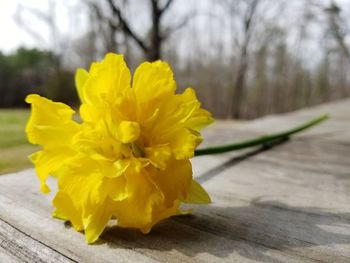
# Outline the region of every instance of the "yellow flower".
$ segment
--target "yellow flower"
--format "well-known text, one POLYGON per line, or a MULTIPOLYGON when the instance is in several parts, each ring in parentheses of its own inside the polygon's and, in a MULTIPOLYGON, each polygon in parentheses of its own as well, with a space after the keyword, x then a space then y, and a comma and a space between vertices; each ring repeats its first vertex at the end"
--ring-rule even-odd
POLYGON ((194 156, 194 150, 202 140, 199 130, 212 122, 210 113, 202 109, 193 89, 188 88, 181 94, 175 94, 176 86, 171 69, 165 62, 143 63, 137 68, 131 85, 131 74, 124 61, 123 56, 109 53, 102 62, 93 63, 89 72, 78 68, 76 75, 76 84, 81 103, 80 110, 81 124, 72 120, 73 110, 68 106, 62 103, 55 102, 35 94, 29 95, 25 100, 32 105, 32 112, 26 128, 28 138, 31 143, 42 145, 42 150, 30 156, 41 183, 41 191, 45 193, 50 191, 46 183, 47 176, 55 176, 58 180, 58 191, 53 201, 55 209, 54 216, 69 221, 78 232, 84 230, 87 242, 92 243, 98 238, 112 217, 116 217, 118 226, 137 228, 147 234, 155 223, 161 220, 180 213, 180 203, 209 203, 210 199, 207 193, 192 177, 192 168, 189 159, 194 156))

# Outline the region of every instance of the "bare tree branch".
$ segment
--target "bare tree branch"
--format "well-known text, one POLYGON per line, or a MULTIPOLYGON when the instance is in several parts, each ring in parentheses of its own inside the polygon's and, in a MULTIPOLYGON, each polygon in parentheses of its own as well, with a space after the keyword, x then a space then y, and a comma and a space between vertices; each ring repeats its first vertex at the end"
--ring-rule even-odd
MULTIPOLYGON (((29 27, 23 20, 22 15, 23 11, 23 7, 22 5, 18 5, 14 16, 14 19, 18 26, 19 26, 31 36, 36 41, 40 43, 45 43, 46 41, 43 37, 34 30, 29 27)), ((43 13, 42 15, 41 13, 39 17, 42 17, 43 13)), ((45 19, 43 20, 46 20, 46 16, 45 19)))
POLYGON ((128 23, 123 16, 122 17, 121 11, 117 5, 115 4, 113 0, 107 0, 108 3, 113 13, 118 19, 121 27, 124 32, 135 41, 144 52, 147 53, 148 49, 147 45, 142 41, 130 27, 128 23))
POLYGON ((14 18, 15 22, 35 40, 40 44, 45 43, 52 47, 59 56, 63 56, 63 52, 65 51, 64 45, 65 43, 60 41, 60 38, 57 24, 55 18, 55 6, 56 2, 54 0, 50 0, 48 3, 48 8, 47 12, 37 10, 28 6, 24 6, 20 4, 17 5, 17 9, 14 18), (50 36, 50 40, 45 40, 36 28, 31 28, 32 25, 26 21, 29 18, 23 17, 23 14, 28 14, 32 17, 34 17, 42 22, 49 30, 50 36))
POLYGON ((246 79, 246 75, 248 68, 248 49, 253 31, 253 19, 256 13, 257 7, 260 1, 261 0, 253 0, 249 6, 247 11, 244 16, 243 23, 244 39, 242 44, 240 53, 239 64, 237 75, 234 86, 234 91, 232 103, 232 118, 240 118, 241 116, 242 105, 243 105, 242 101, 244 97, 244 91, 246 79))
POLYGON ((164 30, 163 35, 163 39, 165 39, 169 38, 169 36, 187 25, 191 20, 197 16, 197 12, 193 12, 192 14, 189 14, 182 19, 178 24, 171 26, 170 26, 164 30))
POLYGON ((350 50, 348 46, 346 45, 345 41, 346 33, 342 30, 341 25, 342 22, 340 16, 340 8, 332 1, 329 7, 325 8, 324 10, 328 15, 331 32, 333 36, 338 44, 340 48, 346 57, 350 60, 350 50))
POLYGON ((100 6, 95 2, 97 1, 88 1, 87 3, 94 13, 97 19, 99 26, 100 29, 105 40, 106 49, 109 51, 116 51, 117 49, 117 44, 115 40, 115 35, 118 30, 120 30, 120 28, 112 19, 105 16, 102 11, 100 6), (106 29, 103 25, 104 22, 108 27, 108 29, 106 29))
POLYGON ((161 13, 162 15, 168 8, 169 10, 169 8, 174 1, 172 0, 168 0, 165 5, 161 8, 160 7, 161 13))
POLYGON ((249 43, 252 33, 252 21, 256 11, 258 4, 260 0, 253 0, 252 4, 249 7, 249 9, 245 16, 244 26, 245 36, 246 36, 245 41, 245 46, 249 43))
POLYGON ((149 31, 149 37, 141 37, 131 28, 130 24, 123 15, 123 11, 121 6, 118 6, 117 1, 111 0, 105 0, 106 3, 112 14, 105 16, 101 9, 102 7, 92 0, 86 0, 95 10, 96 15, 99 20, 104 20, 110 29, 111 33, 107 39, 111 39, 115 36, 117 32, 123 32, 126 38, 129 38, 136 42, 136 43, 146 56, 148 60, 153 61, 157 60, 161 58, 163 42, 170 34, 186 25, 190 19, 190 16, 186 17, 179 24, 167 31, 162 28, 162 15, 169 10, 171 5, 176 1, 172 0, 168 0, 164 2, 164 5, 161 5, 159 0, 148 0, 149 2, 151 14, 151 27, 149 31))

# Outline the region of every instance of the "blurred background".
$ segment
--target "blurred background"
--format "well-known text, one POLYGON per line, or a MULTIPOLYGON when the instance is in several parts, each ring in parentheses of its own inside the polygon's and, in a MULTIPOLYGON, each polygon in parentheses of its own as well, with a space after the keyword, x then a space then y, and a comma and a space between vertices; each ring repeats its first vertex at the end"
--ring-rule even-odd
POLYGON ((24 102, 25 96, 30 93, 37 93, 57 101, 64 101, 77 109, 79 103, 74 85, 74 72, 77 67, 88 68, 92 61, 99 60, 108 52, 123 53, 132 71, 141 61, 167 60, 173 69, 180 91, 189 86, 194 87, 204 107, 213 113, 214 117, 221 119, 250 119, 269 114, 286 112, 350 96, 350 35, 350 0, 344 0, 170 0, 15 0, 0 2, 0 174, 29 166, 26 156, 36 148, 27 144, 23 130, 29 113, 24 102))

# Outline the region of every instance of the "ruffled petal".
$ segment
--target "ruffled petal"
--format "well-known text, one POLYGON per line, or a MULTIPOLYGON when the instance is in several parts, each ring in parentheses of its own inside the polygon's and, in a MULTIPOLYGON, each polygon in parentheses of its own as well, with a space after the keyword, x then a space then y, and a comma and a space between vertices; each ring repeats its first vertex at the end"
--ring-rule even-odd
POLYGON ((84 217, 83 221, 85 236, 87 243, 91 243, 95 242, 102 233, 111 217, 112 216, 111 205, 108 199, 103 203, 95 206, 93 211, 92 211, 87 215, 89 216, 84 217))
POLYGON ((123 96, 130 88, 131 76, 130 71, 127 66, 122 55, 112 54, 114 53, 108 53, 102 62, 97 62, 92 64, 90 69, 88 78, 85 83, 82 94, 84 95, 84 101, 88 104, 99 104, 103 103, 107 101, 113 104, 119 101, 119 97, 123 96))
POLYGON ((55 197, 53 201, 53 204, 56 210, 54 211, 53 216, 60 219, 65 220, 69 220, 73 226, 77 231, 81 231, 84 229, 82 219, 82 211, 81 207, 76 207, 68 194, 62 192, 58 192, 55 197))
POLYGON ((201 108, 200 107, 200 102, 199 102, 195 92, 192 88, 187 88, 181 96, 183 101, 184 105, 187 105, 187 112, 183 112, 185 117, 181 120, 184 122, 184 126, 194 130, 199 131, 213 122, 215 120, 211 117, 211 113, 201 108), (194 103, 197 102, 198 104, 194 103))
POLYGON ((73 138, 80 128, 80 125, 72 120, 72 115, 74 112, 70 107, 62 103, 54 102, 38 95, 33 94, 26 97, 26 102, 32 104, 32 112, 26 127, 26 131, 29 141, 34 144, 40 144, 44 149, 31 155, 30 158, 34 165, 35 165, 36 171, 41 183, 41 191, 45 193, 49 192, 50 190, 46 184, 46 180, 49 175, 52 175, 73 157, 76 153, 71 144, 73 138))
POLYGON ((146 158, 150 161, 152 165, 161 170, 162 170, 166 169, 168 162, 168 161, 171 156, 171 149, 169 146, 165 145, 157 145, 159 146, 155 146, 146 148, 145 149, 146 158))
POLYGON ((194 152, 197 146, 201 143, 203 139, 198 132, 186 128, 182 128, 177 130, 167 136, 167 139, 170 143, 171 148, 175 158, 179 160, 192 158, 194 156, 194 152))
POLYGON ((139 173, 131 172, 126 174, 126 180, 127 182, 126 187, 128 195, 128 198, 122 201, 115 203, 114 207, 115 211, 115 215, 118 221, 118 225, 124 227, 133 227, 148 230, 150 225, 153 225, 153 206, 158 203, 162 202, 162 195, 157 189, 153 183, 148 178, 148 174, 143 171, 139 173))
POLYGON ((211 116, 211 113, 201 108, 199 109, 197 109, 185 123, 185 127, 189 127, 194 130, 199 132, 202 129, 214 122, 214 120, 211 116))
POLYGON ((177 160, 173 159, 169 161, 166 169, 162 171, 155 172, 150 178, 152 181, 163 194, 164 196, 164 202, 167 207, 172 207, 175 201, 182 199, 186 199, 188 191, 189 191, 192 179, 192 168, 191 164, 189 160, 177 160))
POLYGON ((194 180, 192 180, 191 185, 189 190, 188 195, 185 199, 181 200, 185 203, 200 204, 207 204, 211 203, 211 200, 209 195, 208 194, 200 184, 194 180))
POLYGON ((35 166, 36 172, 41 184, 40 188, 43 193, 47 193, 51 191, 50 190, 46 183, 46 181, 49 175, 54 175, 62 166, 70 161, 76 153, 72 150, 68 148, 63 148, 59 147, 57 148, 41 150, 29 156, 29 158, 35 166))
POLYGON ((140 135, 140 127, 139 123, 135 122, 127 121, 122 121, 119 125, 117 135, 118 133, 119 140, 123 143, 130 143, 138 139, 140 135))
POLYGON ((84 86, 89 76, 89 73, 84 69, 78 68, 75 75, 75 83, 77 90, 77 92, 81 102, 84 103, 87 101, 85 99, 84 86))
POLYGON ((193 89, 188 88, 181 94, 172 97, 159 111, 160 112, 157 117, 157 121, 154 125, 151 133, 152 143, 155 144, 169 144, 176 159, 187 159, 193 157, 195 148, 200 144, 203 139, 199 132, 201 128, 211 123, 212 119, 210 113, 200 108, 200 104, 193 89))
POLYGON ((155 102, 155 100, 164 99, 164 98, 173 94, 176 88, 176 84, 174 80, 172 71, 168 64, 161 61, 157 61, 152 63, 148 62, 142 63, 136 70, 134 76, 133 83, 132 87, 136 97, 137 103, 141 104, 145 102, 155 102))
POLYGON ((62 103, 55 102, 35 94, 27 95, 26 102, 32 105, 31 115, 26 127, 26 133, 31 144, 38 144, 46 148, 54 147, 62 145, 68 145, 75 134, 79 129, 79 124, 72 120, 72 116, 74 112, 70 107, 62 103))
POLYGON ((98 168, 98 162, 86 157, 77 157, 58 177, 58 190, 69 195, 73 202, 76 207, 80 207, 89 210, 89 206, 93 206, 95 204, 102 203, 107 195, 107 194, 102 188, 104 175, 100 173, 100 171, 98 168))
POLYGON ((104 177, 105 168, 101 169, 99 163, 86 157, 79 157, 67 167, 65 171, 58 176, 58 187, 59 191, 56 196, 53 202, 56 209, 55 216, 69 220, 76 229, 85 231, 85 236, 88 243, 94 242, 99 236, 102 233, 113 213, 113 202, 123 200, 128 197, 125 184, 125 180, 123 177, 113 178, 108 178, 104 177))

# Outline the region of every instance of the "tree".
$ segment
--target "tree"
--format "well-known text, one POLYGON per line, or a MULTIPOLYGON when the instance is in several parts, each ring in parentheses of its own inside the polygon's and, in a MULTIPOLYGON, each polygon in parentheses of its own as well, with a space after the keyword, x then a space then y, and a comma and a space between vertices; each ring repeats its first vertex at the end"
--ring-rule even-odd
POLYGON ((125 38, 130 38, 140 49, 148 61, 153 61, 161 59, 163 50, 164 42, 177 30, 185 26, 188 22, 196 14, 192 13, 184 17, 178 24, 171 26, 164 25, 163 18, 175 1, 171 0, 162 1, 160 0, 148 0, 151 16, 151 26, 143 37, 136 33, 128 19, 123 15, 125 14, 124 10, 126 6, 128 6, 129 1, 126 0, 122 1, 124 8, 114 0, 106 0, 102 2, 87 0, 87 4, 91 6, 99 19, 101 21, 107 24, 110 42, 115 44, 112 45, 113 51, 117 51, 117 45, 115 41, 116 35, 121 32, 123 33, 125 38), (109 15, 102 3, 106 4, 111 12, 109 15))
POLYGON ((45 84, 52 74, 54 61, 54 56, 51 52, 41 51, 37 49, 33 49, 19 48, 15 53, 8 55, 0 54, 0 93, 4 95, 0 97, 0 107, 24 106, 25 104, 24 99, 27 94, 32 93, 36 93, 44 95, 48 94, 47 86, 45 84))
POLYGON ((350 49, 347 45, 345 40, 348 34, 349 34, 348 30, 346 30, 346 23, 342 17, 341 16, 341 8, 333 1, 332 0, 330 4, 328 7, 324 8, 325 13, 328 15, 329 28, 331 32, 331 33, 338 45, 340 49, 350 62, 350 49))
MULTIPOLYGON (((237 45, 237 42, 239 47, 237 62, 238 60, 238 66, 235 77, 233 85, 232 107, 230 117, 236 118, 240 118, 242 114, 241 113, 244 97, 244 92, 246 80, 246 76, 248 69, 248 48, 249 48, 253 33, 255 24, 254 20, 260 0, 256 0, 242 1, 241 2, 226 0, 228 1, 222 2, 229 12, 231 21, 230 26, 231 30, 237 30, 233 22, 238 16, 240 25, 238 27, 241 28, 241 33, 242 37, 240 42, 236 37, 232 41, 232 45, 237 45), (236 9, 242 6, 243 3, 243 8, 238 10, 236 9)), ((238 35, 237 32, 232 32, 233 35, 238 35)))

